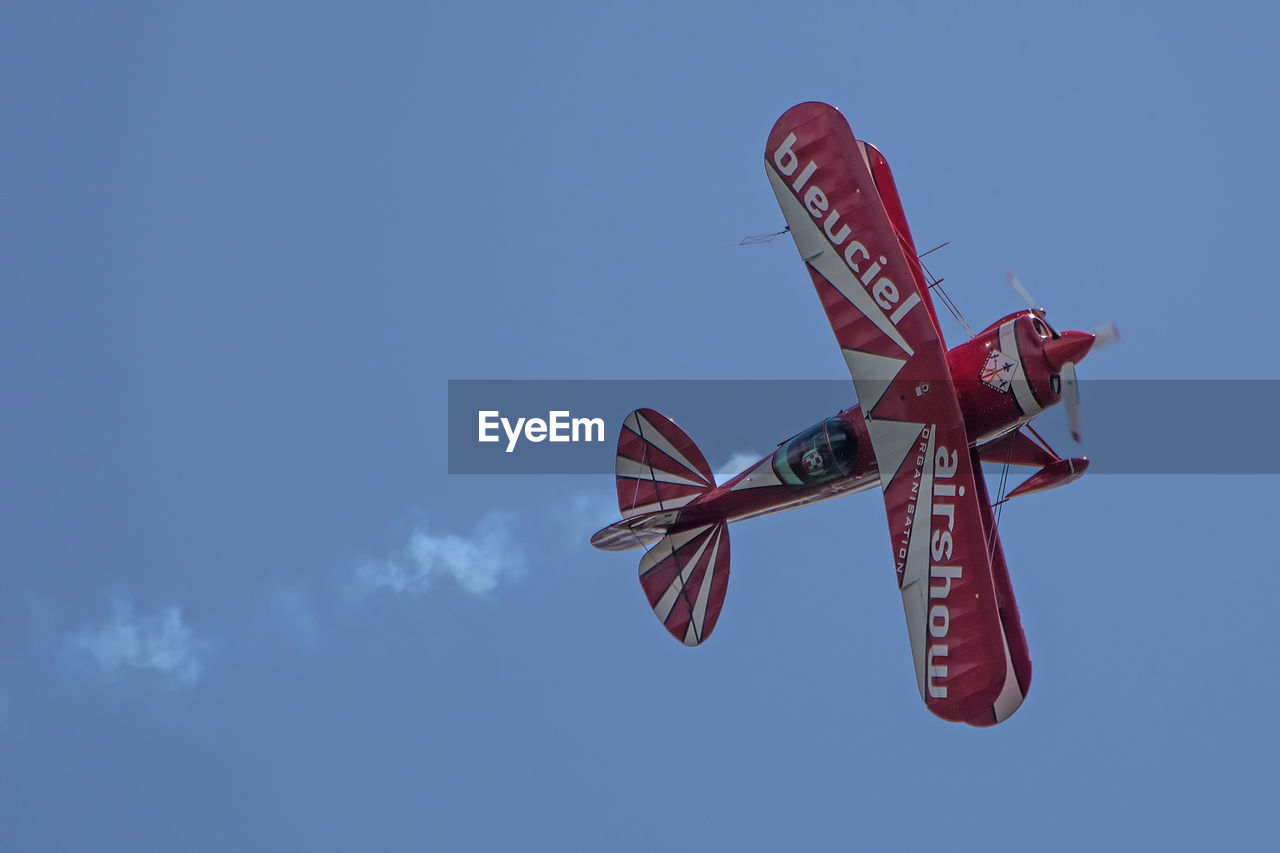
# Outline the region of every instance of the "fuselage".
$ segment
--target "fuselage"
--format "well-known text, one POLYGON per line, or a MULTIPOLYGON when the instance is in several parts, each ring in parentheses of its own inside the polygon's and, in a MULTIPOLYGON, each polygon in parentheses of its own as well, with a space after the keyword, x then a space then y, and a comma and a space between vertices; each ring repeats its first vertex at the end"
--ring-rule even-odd
MULTIPOLYGON (((1018 428, 1062 399, 1061 372, 1063 363, 1081 361, 1094 338, 1085 332, 1056 333, 1036 312, 1024 311, 1006 316, 948 352, 949 379, 957 393, 971 446, 980 446, 1018 428)), ((880 483, 880 474, 862 408, 856 405, 787 439, 770 455, 684 506, 679 513, 679 528, 718 519, 736 520, 787 510, 845 494, 869 489, 880 483)), ((928 393, 924 382, 915 392, 928 393)))

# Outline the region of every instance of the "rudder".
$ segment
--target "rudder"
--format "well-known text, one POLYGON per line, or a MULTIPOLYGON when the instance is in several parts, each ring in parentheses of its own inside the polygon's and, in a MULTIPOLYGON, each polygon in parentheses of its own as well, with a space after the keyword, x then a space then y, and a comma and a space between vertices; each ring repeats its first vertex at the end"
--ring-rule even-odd
POLYGON ((619 437, 616 461, 616 480, 619 508, 624 520, 642 514, 680 508, 716 486, 714 476, 704 456, 694 443, 674 422, 654 410, 645 408, 634 411, 626 418, 619 437))

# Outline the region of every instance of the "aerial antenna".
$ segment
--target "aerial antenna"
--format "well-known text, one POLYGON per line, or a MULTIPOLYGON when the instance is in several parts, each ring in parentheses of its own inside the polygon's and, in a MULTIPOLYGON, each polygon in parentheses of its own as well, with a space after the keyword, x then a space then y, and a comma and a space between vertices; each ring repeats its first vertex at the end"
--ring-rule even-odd
POLYGON ((744 238, 737 243, 729 245, 725 247, 757 245, 771 242, 780 236, 789 232, 789 226, 779 231, 771 234, 749 236, 744 238))

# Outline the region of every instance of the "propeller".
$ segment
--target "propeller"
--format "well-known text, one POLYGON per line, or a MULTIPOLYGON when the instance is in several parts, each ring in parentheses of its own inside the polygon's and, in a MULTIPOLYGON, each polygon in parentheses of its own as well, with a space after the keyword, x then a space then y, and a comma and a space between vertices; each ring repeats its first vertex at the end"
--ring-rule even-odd
MULTIPOLYGON (((1092 350, 1108 346, 1121 338, 1118 328, 1114 323, 1104 323, 1096 328, 1093 333, 1076 332, 1054 333, 1054 339, 1046 343, 1046 354, 1051 364, 1057 366, 1061 381, 1061 389, 1071 435, 1074 441, 1081 442, 1081 409, 1079 387, 1075 364, 1092 350)), ((1008 270, 1005 275, 1009 283, 1033 312, 1043 320, 1048 312, 1040 307, 1012 271, 1008 270)))
POLYGON ((1069 427, 1073 441, 1081 443, 1081 419, 1079 390, 1074 362, 1067 362, 1062 365, 1060 373, 1061 377, 1063 399, 1065 404, 1069 427))
POLYGON ((1120 333, 1118 327, 1113 323, 1104 323, 1095 329, 1093 333, 1095 338, 1095 342, 1093 348, 1095 350, 1108 346, 1120 340, 1120 333))
POLYGON ((1026 303, 1031 310, 1039 315, 1043 318, 1046 313, 1045 309, 1039 306, 1017 277, 1011 270, 1006 270, 1006 279, 1013 288, 1026 303))

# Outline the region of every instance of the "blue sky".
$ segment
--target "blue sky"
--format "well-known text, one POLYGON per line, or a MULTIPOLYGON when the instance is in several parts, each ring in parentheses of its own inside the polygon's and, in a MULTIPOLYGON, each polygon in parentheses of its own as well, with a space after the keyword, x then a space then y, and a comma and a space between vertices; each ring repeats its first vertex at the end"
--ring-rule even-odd
MULTIPOLYGON (((1006 724, 981 732, 932 719, 916 694, 880 501, 866 494, 733 528, 733 583, 714 639, 696 651, 673 644, 650 615, 634 577, 638 555, 593 552, 585 539, 612 514, 610 473, 594 477, 449 477, 444 436, 448 379, 843 379, 845 367, 792 246, 724 247, 783 226, 760 161, 769 127, 794 102, 825 99, 889 157, 920 247, 953 241, 929 261, 975 326, 1019 307, 1002 276, 1011 266, 1063 327, 1117 321, 1126 339, 1081 367, 1091 379, 1271 378, 1276 165, 1274 4, 1222 3, 1209 10, 1185 4, 832 4, 581 7, 570 4, 32 4, 8 10, 0 31, 1 195, 0 385, 9 415, 0 449, 0 846, 15 850, 651 849, 660 843, 714 849, 1024 849, 1253 847, 1271 836, 1277 689, 1265 663, 1276 580, 1274 477, 1102 476, 1006 506, 1001 527, 1036 672, 1026 705, 1006 724)), ((1274 427, 1174 399, 1131 429, 1164 435, 1211 421, 1223 441, 1274 441, 1274 427)), ((753 447, 703 447, 713 466, 786 437, 762 431, 753 447)))

